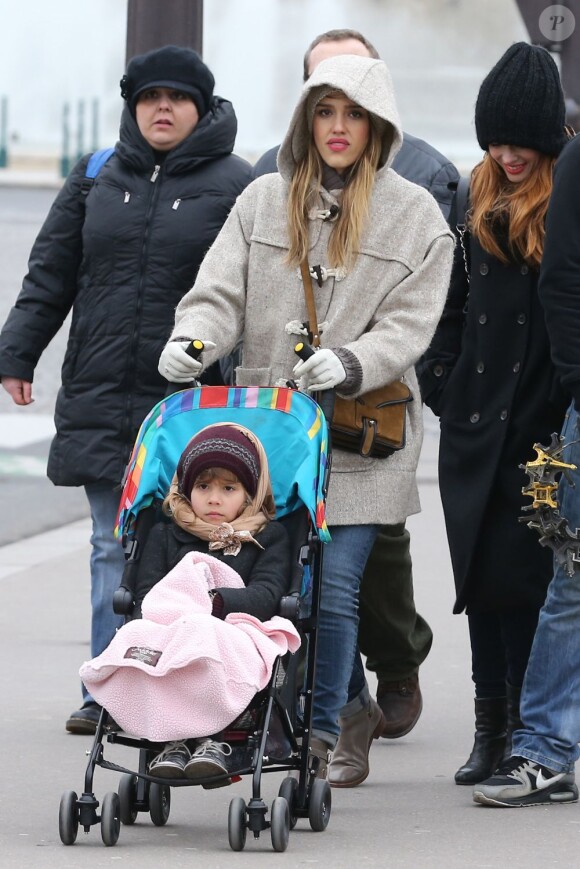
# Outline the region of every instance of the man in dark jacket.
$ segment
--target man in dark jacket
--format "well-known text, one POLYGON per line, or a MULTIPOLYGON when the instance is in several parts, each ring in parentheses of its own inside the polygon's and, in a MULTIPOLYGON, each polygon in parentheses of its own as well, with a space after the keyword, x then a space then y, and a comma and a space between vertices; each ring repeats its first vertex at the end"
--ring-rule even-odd
MULTIPOLYGON (((513 734, 512 757, 493 776, 474 788, 474 800, 484 805, 510 807, 577 802, 579 796, 574 774, 575 763, 580 755, 580 680, 578 676, 580 661, 580 578, 578 572, 578 543, 571 540, 569 551, 560 553, 539 619, 520 699, 520 716, 524 726, 513 734), (570 556, 571 571, 565 559, 570 556)), ((559 512, 573 534, 580 526, 580 136, 564 147, 555 169, 553 190, 547 216, 544 254, 540 273, 539 294, 544 307, 553 361, 560 372, 562 384, 574 396, 561 432, 565 443, 562 460, 575 468, 560 479, 558 495, 559 512)))
MULTIPOLYGON (((195 51, 169 45, 132 59, 120 86, 126 103, 115 151, 91 185, 85 176, 89 157, 84 157, 74 168, 55 201, 33 247, 23 287, 0 335, 0 374, 3 386, 18 405, 31 403, 34 371, 41 355, 72 309, 72 321, 55 413, 56 435, 49 452, 48 475, 55 485, 85 486, 92 516, 91 593, 92 612, 91 657, 103 652, 121 621, 112 610, 112 596, 120 582, 124 561, 122 549, 113 536, 121 480, 138 428, 151 407, 163 397, 167 384, 157 371, 157 361, 173 325, 175 307, 193 283, 203 257, 220 230, 237 196, 251 180, 251 166, 232 154, 238 125, 231 103, 213 94, 214 76, 195 51)), ((71 733, 94 733, 100 710, 83 687, 84 706, 70 716, 66 726, 71 733)))
MULTIPOLYGON (((403 523, 381 528, 367 565, 360 590, 359 627, 359 647, 367 657, 367 668, 376 672, 378 679, 377 700, 387 720, 382 735, 388 738, 396 738, 407 734, 415 725, 421 713, 422 701, 417 671, 431 649, 432 633, 428 624, 415 610, 409 533, 403 523)), ((403 144, 391 167, 404 177, 427 189, 437 201, 445 218, 449 218, 459 174, 453 164, 427 143, 405 132, 403 144)), ((362 34, 353 30, 332 30, 320 35, 311 43, 304 56, 303 78, 305 82, 319 62, 329 57, 346 53, 379 58, 377 50, 362 34)), ((277 171, 276 158, 279 147, 274 147, 264 154, 254 166, 254 177, 277 171)), ((349 735, 343 726, 340 738, 341 756, 348 753, 349 735)), ((360 742, 353 733, 353 744, 360 742)))

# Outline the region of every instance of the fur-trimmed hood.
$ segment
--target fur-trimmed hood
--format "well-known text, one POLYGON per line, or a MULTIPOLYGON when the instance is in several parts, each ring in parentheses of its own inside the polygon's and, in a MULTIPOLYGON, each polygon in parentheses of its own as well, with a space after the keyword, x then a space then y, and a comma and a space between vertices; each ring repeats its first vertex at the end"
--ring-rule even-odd
POLYGON ((308 123, 307 110, 310 94, 319 88, 321 97, 330 90, 343 92, 347 97, 379 119, 383 143, 379 167, 389 166, 402 145, 403 135, 390 74, 384 62, 376 59, 349 55, 341 55, 324 60, 318 64, 303 88, 300 99, 293 114, 288 130, 280 148, 277 159, 279 172, 288 182, 291 178, 296 165, 304 156, 311 133, 308 123))

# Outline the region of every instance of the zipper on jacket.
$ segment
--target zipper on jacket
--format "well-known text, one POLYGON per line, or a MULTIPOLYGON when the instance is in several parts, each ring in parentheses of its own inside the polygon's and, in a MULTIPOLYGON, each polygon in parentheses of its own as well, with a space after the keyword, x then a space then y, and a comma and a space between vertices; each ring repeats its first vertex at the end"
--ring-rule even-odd
POLYGON ((124 204, 128 203, 131 195, 129 191, 125 191, 124 198, 124 204))
POLYGON ((181 199, 179 198, 175 200, 172 206, 173 211, 174 210, 177 210, 181 202, 181 199))
MULTIPOLYGON (((129 351, 129 359, 135 359, 138 348, 141 329, 141 316, 144 288, 149 251, 151 224, 155 215, 155 208, 159 195, 160 188, 157 184, 152 190, 146 209, 144 224, 144 233, 142 238, 141 253, 139 258, 140 266, 135 313, 135 326, 129 351)), ((126 397, 121 432, 122 437, 126 440, 130 448, 134 438, 129 438, 130 423, 133 412, 133 395, 136 379, 136 365, 126 371, 126 397)), ((162 166, 157 164, 149 181, 154 182, 157 178, 162 166)))

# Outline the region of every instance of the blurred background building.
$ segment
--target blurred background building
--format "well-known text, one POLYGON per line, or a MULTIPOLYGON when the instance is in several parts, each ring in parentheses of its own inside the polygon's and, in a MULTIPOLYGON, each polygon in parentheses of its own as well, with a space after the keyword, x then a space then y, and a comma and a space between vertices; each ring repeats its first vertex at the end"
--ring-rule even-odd
MULTIPOLYGON (((251 160, 281 139, 301 85, 303 52, 311 40, 326 29, 348 27, 362 31, 376 46, 392 73, 404 129, 429 141, 466 171, 480 156, 474 132, 473 115, 476 92, 484 76, 511 42, 529 38, 517 0, 316 0, 205 0, 203 7, 203 57, 216 76, 216 92, 232 101, 240 123, 236 151, 251 160)), ((127 33, 127 0, 0 0, 3 16, 0 31, 0 98, 4 98, 4 130, 10 166, 34 164, 58 165, 66 135, 71 156, 115 143, 122 104, 118 84, 124 70, 127 33)), ((171 14, 172 0, 166 0, 167 15, 171 14)))

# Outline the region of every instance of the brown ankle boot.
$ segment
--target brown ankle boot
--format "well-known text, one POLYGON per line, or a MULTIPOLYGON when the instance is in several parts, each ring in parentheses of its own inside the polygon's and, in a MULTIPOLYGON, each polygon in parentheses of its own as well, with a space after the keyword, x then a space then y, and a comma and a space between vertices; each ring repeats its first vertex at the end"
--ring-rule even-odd
POLYGON ((395 681, 388 681, 379 679, 377 691, 377 701, 382 710, 385 717, 385 726, 381 735, 386 738, 393 739, 407 735, 415 726, 422 712, 423 702, 417 673, 406 678, 395 681))
POLYGON ((354 715, 346 718, 339 718, 339 723, 341 728, 339 738, 329 766, 327 778, 331 787, 356 787, 366 779, 369 773, 369 753, 373 739, 380 737, 385 723, 383 714, 377 703, 372 698, 366 707, 354 715))

